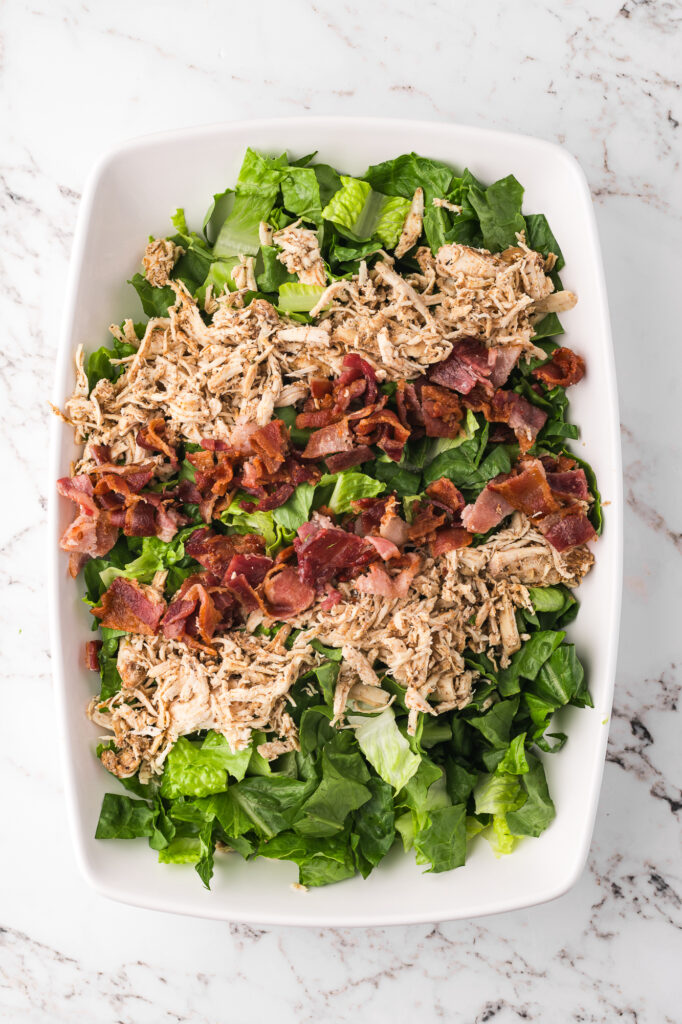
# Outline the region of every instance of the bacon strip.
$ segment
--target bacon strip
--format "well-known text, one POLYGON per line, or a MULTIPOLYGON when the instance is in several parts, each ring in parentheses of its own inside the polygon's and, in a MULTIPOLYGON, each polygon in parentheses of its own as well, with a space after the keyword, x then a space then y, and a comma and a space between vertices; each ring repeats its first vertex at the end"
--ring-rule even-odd
POLYGON ((555 349, 549 360, 533 370, 533 376, 542 381, 550 388, 557 386, 566 387, 576 384, 584 377, 586 370, 585 360, 567 347, 562 347, 555 349))
POLYGON ((100 620, 100 625, 107 628, 116 629, 147 635, 155 635, 166 607, 166 602, 155 590, 136 581, 117 576, 101 597, 99 606, 91 609, 91 613, 100 620))

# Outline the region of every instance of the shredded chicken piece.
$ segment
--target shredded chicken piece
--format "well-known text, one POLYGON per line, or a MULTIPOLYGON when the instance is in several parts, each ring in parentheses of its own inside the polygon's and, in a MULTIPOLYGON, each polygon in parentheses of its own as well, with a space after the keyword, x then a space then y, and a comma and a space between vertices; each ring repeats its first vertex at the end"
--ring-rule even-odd
POLYGON ((443 198, 434 198, 432 201, 433 206, 446 209, 454 213, 458 214, 462 212, 462 207, 454 204, 443 198))
POLYGON ((464 336, 474 336, 490 347, 520 345, 529 357, 540 352, 532 343, 534 316, 541 311, 570 308, 576 301, 572 293, 561 292, 553 296, 554 286, 547 273, 553 263, 526 245, 523 233, 518 233, 516 245, 498 253, 454 243, 442 246, 435 257, 428 248, 420 248, 415 255, 423 273, 411 276, 412 285, 423 291, 433 290, 433 302, 430 306, 435 322, 447 338, 453 339, 464 336))
POLYGON ((527 587, 562 582, 575 587, 592 565, 593 557, 587 546, 561 554, 555 551, 524 515, 514 513, 510 526, 479 547, 454 550, 435 560, 426 558, 406 597, 393 599, 357 593, 352 582, 338 585, 344 600, 326 612, 316 605, 292 623, 332 646, 342 648, 344 659, 334 698, 335 721, 343 717, 348 699, 364 700, 380 684, 373 666, 378 660, 386 665, 390 675, 406 688, 410 731, 414 731, 419 713, 440 714, 468 704, 478 673, 466 667, 462 652, 485 653, 503 668, 523 642, 517 628, 515 611, 520 608, 533 609, 527 587), (510 558, 509 564, 499 569, 501 559, 510 558))
POLYGON ((240 262, 231 270, 231 276, 239 290, 257 291, 257 284, 255 274, 255 258, 251 256, 240 255, 240 262))
POLYGON ((273 241, 282 251, 277 254, 278 260, 284 264, 288 272, 297 275, 300 282, 304 284, 325 286, 326 282, 326 272, 319 246, 317 234, 314 230, 299 228, 300 221, 278 231, 273 236, 273 241))
POLYGON ((262 745, 261 754, 269 759, 287 750, 299 749, 296 726, 286 710, 286 696, 299 675, 322 659, 310 646, 304 633, 298 637, 289 651, 284 645, 284 637, 279 634, 273 639, 235 631, 214 640, 216 654, 192 651, 183 644, 156 636, 130 635, 121 646, 117 662, 125 675, 123 688, 107 701, 92 700, 88 710, 89 718, 112 734, 118 750, 103 751, 102 759, 108 769, 123 778, 143 767, 146 773, 158 773, 177 738, 206 728, 225 735, 234 751, 246 747, 253 729, 274 732, 275 737, 262 745))
POLYGON ((424 208, 424 193, 422 188, 418 187, 415 191, 399 240, 394 252, 396 258, 400 259, 417 243, 422 231, 424 208))
MULTIPOLYGON (((227 440, 236 423, 254 418, 261 425, 269 421, 275 408, 289 404, 303 396, 310 376, 329 376, 340 373, 346 348, 330 339, 330 324, 306 327, 279 315, 269 302, 256 299, 245 307, 240 291, 219 296, 211 324, 205 324, 195 303, 181 282, 171 281, 178 300, 167 318, 151 318, 140 342, 126 331, 126 340, 134 340, 138 352, 119 361, 126 369, 114 383, 102 378, 89 395, 82 347, 76 353, 76 387, 65 407, 65 416, 75 427, 76 443, 109 444, 114 459, 128 462, 149 460, 149 453, 136 446, 137 433, 156 415, 166 419, 166 435, 171 445, 181 440, 197 443, 206 435, 227 440)), ((87 452, 77 465, 77 472, 88 472, 95 464, 87 452)))
POLYGON ((148 282, 155 287, 163 287, 169 283, 171 271, 179 258, 184 252, 183 248, 166 239, 152 239, 147 246, 143 258, 145 276, 148 282))

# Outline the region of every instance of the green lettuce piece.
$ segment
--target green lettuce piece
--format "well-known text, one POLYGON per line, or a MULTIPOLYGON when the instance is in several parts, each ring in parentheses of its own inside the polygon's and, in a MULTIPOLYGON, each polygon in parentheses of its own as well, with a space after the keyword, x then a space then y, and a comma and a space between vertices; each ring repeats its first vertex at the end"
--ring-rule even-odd
MULTIPOLYGON (((284 776, 273 775, 248 777, 228 789, 226 804, 231 808, 237 823, 246 819, 261 838, 270 838, 281 832, 291 828, 294 822, 300 815, 302 806, 317 786, 317 780, 314 775, 306 780, 296 779, 284 776)), ((229 834, 236 834, 233 829, 224 826, 229 834)))
POLYGON ((529 772, 529 766, 525 748, 526 732, 519 734, 512 739, 502 759, 498 764, 496 770, 500 773, 505 773, 513 775, 520 775, 529 772))
POLYGON ((321 766, 322 777, 318 787, 302 806, 301 815, 295 822, 293 827, 297 834, 319 838, 334 835, 342 830, 349 813, 366 803, 372 796, 365 783, 369 780, 369 773, 351 732, 338 732, 322 749, 321 766))
POLYGON ((525 794, 525 801, 516 809, 509 810, 506 815, 507 826, 514 835, 523 836, 527 835, 537 837, 547 828, 556 815, 555 807, 549 793, 544 768, 539 760, 529 755, 529 768, 528 773, 520 777, 520 785, 525 794))
POLYGON ((249 511, 249 507, 242 508, 242 502, 252 503, 256 500, 252 496, 239 492, 234 498, 229 507, 221 513, 220 518, 223 523, 236 532, 242 534, 253 533, 260 534, 265 539, 267 555, 271 555, 280 548, 292 542, 294 534, 280 523, 275 521, 272 511, 249 511))
POLYGON ((308 521, 315 491, 315 485, 304 483, 299 485, 289 499, 281 506, 273 511, 273 519, 287 530, 296 531, 303 523, 308 521))
POLYGON ((212 246, 216 239, 220 228, 226 219, 234 202, 233 197, 234 193, 233 189, 229 188, 222 192, 214 194, 212 201, 207 211, 202 224, 202 231, 207 242, 212 246))
POLYGON ((170 286, 158 287, 151 285, 143 275, 137 273, 127 282, 134 287, 140 299, 145 314, 150 317, 167 317, 169 308, 175 305, 177 298, 175 293, 170 286))
POLYGON ((298 283, 295 275, 289 274, 284 265, 277 257, 277 249, 273 246, 261 245, 256 265, 256 279, 258 287, 263 293, 273 293, 278 292, 280 287, 286 283, 298 283))
POLYGON ((541 630, 534 633, 512 657, 510 665, 498 672, 498 682, 500 693, 506 696, 519 692, 521 678, 531 680, 535 679, 543 664, 562 643, 566 637, 564 631, 541 630))
POLYGON ((246 152, 235 189, 233 205, 221 227, 213 248, 214 256, 223 258, 245 255, 256 255, 260 246, 259 227, 261 221, 267 221, 279 194, 285 163, 282 159, 273 160, 262 156, 250 148, 246 152))
POLYGON ((373 236, 377 236, 385 248, 395 248, 402 231, 410 206, 410 201, 399 197, 386 197, 380 207, 378 219, 372 232, 373 236))
POLYGON ((464 804, 440 807, 430 812, 430 824, 416 835, 414 841, 417 863, 422 864, 429 863, 428 872, 437 873, 453 869, 464 864, 466 857, 466 808, 464 804))
POLYGON ((355 859, 347 836, 339 835, 321 838, 303 836, 293 832, 285 832, 259 845, 258 853, 266 858, 290 860, 299 865, 299 882, 309 888, 334 883, 352 877, 356 871, 355 859))
POLYGON ((365 757, 382 779, 397 791, 403 789, 419 769, 421 758, 411 751, 409 743, 399 730, 392 707, 388 707, 375 716, 363 715, 348 715, 348 722, 353 727, 357 741, 365 757))
POLYGON ((446 211, 433 205, 433 198, 446 198, 458 180, 451 168, 440 162, 409 153, 370 167, 364 176, 374 190, 389 196, 402 196, 406 201, 411 201, 418 186, 424 189, 424 233, 430 247, 435 251, 446 242, 446 233, 452 216, 446 211))
POLYGON ((524 189, 512 174, 484 189, 473 183, 469 187, 468 198, 478 217, 483 238, 484 247, 495 252, 517 244, 516 233, 525 230, 525 222, 521 212, 524 189))
POLYGON ((351 471, 346 471, 332 475, 337 477, 333 490, 327 504, 337 515, 352 511, 351 502, 363 498, 377 496, 385 490, 384 483, 365 474, 351 471))
POLYGON ((510 730, 519 706, 519 698, 515 697, 509 700, 502 700, 495 703, 482 714, 466 719, 466 724, 475 729, 483 736, 494 749, 502 750, 506 748, 510 741, 510 730))
POLYGON ((281 285, 279 289, 278 308, 285 313, 298 312, 307 314, 318 302, 325 290, 325 286, 308 284, 303 284, 299 282, 289 282, 281 285))
POLYGON ((361 237, 354 229, 362 213, 371 191, 371 186, 365 181, 347 176, 341 176, 342 187, 334 194, 322 211, 322 217, 333 223, 339 228, 352 231, 356 237, 361 237))
POLYGON ((161 785, 161 792, 164 797, 173 798, 180 796, 196 796, 201 797, 226 790, 228 773, 238 780, 243 778, 248 766, 251 755, 251 746, 239 751, 232 751, 228 742, 222 735, 210 732, 200 746, 184 737, 179 737, 167 757, 161 785))
POLYGON ((171 541, 165 542, 156 537, 146 537, 142 539, 142 550, 137 558, 129 562, 123 567, 109 566, 100 572, 100 577, 105 588, 109 587, 115 577, 122 576, 128 579, 136 579, 143 583, 150 583, 156 572, 169 568, 181 562, 186 558, 185 551, 185 542, 199 526, 190 526, 179 531, 171 541))
POLYGON ((319 226, 322 221, 322 213, 320 193, 320 188, 315 170, 311 168, 290 166, 283 176, 282 181, 282 198, 285 208, 297 217, 319 226))
POLYGON ((522 788, 518 777, 509 773, 497 771, 493 773, 482 775, 474 789, 474 801, 476 814, 505 814, 509 811, 518 809, 528 797, 522 788))
POLYGON ((160 851, 158 859, 159 863, 172 864, 195 864, 200 860, 202 853, 202 846, 201 841, 198 836, 187 836, 176 838, 165 848, 160 851))
POLYGON ((117 666, 117 658, 120 638, 126 635, 126 631, 110 629, 106 627, 101 627, 102 646, 98 654, 101 681, 100 692, 100 700, 104 701, 115 695, 121 689, 122 681, 117 666))
POLYGON ((201 286, 195 291, 195 297, 200 308, 203 308, 209 286, 212 287, 213 297, 217 298, 226 292, 236 290, 236 285, 232 278, 232 271, 239 262, 237 257, 213 261, 201 286))
POLYGON ((391 849, 396 837, 392 787, 380 778, 370 777, 365 784, 371 794, 371 798, 357 809, 353 815, 352 834, 358 838, 356 853, 358 867, 363 877, 367 877, 371 871, 391 849))
POLYGON ((547 219, 544 214, 525 215, 526 235, 526 241, 529 248, 539 252, 546 257, 551 254, 556 255, 557 259, 554 269, 558 273, 566 264, 560 247, 549 226, 547 219))
POLYGON ((152 836, 154 829, 154 812, 146 801, 133 799, 127 796, 107 793, 104 797, 94 838, 101 839, 129 839, 152 836))
POLYGON ((136 347, 128 343, 114 339, 111 346, 103 346, 89 355, 86 366, 89 387, 90 391, 100 379, 105 378, 113 382, 125 371, 125 364, 116 365, 111 362, 112 358, 121 359, 133 355, 137 351, 136 347))

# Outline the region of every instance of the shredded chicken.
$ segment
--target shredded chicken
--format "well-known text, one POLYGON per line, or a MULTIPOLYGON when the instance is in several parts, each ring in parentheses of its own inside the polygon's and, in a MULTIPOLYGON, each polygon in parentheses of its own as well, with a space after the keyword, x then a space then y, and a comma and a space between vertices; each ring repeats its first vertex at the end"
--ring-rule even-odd
POLYGON ((147 246, 143 258, 143 264, 147 281, 155 287, 163 287, 169 283, 171 271, 178 259, 184 252, 183 248, 166 239, 154 239, 147 246))
POLYGON ((319 246, 317 234, 314 230, 299 228, 300 221, 276 232, 273 236, 273 242, 282 250, 277 255, 278 260, 283 263, 289 273, 297 275, 300 282, 304 284, 325 286, 326 282, 326 272, 319 246))
POLYGON ((338 585, 345 600, 325 612, 317 605, 299 617, 294 623, 331 646, 342 648, 346 673, 339 676, 334 701, 335 719, 342 718, 349 698, 381 705, 374 692, 381 683, 373 666, 380 661, 396 681, 406 687, 410 731, 414 731, 419 712, 437 714, 463 707, 470 701, 477 672, 466 667, 463 652, 485 653, 496 663, 505 668, 524 638, 518 632, 515 613, 517 608, 533 609, 527 587, 562 582, 575 587, 593 564, 593 556, 586 546, 559 555, 525 517, 516 512, 509 527, 479 547, 461 549, 424 562, 406 597, 393 599, 357 593, 352 582, 338 585), (357 680, 353 686, 348 672, 357 680))
POLYGON ((400 259, 417 243, 422 231, 424 208, 424 193, 422 188, 418 187, 415 191, 399 240, 394 252, 396 258, 400 259))
POLYGON ((528 355, 538 354, 544 356, 532 343, 534 315, 571 308, 577 300, 571 292, 562 292, 552 295, 554 286, 548 274, 555 261, 529 249, 521 232, 517 237, 517 245, 495 254, 456 243, 442 246, 435 257, 428 248, 420 248, 416 254, 422 273, 413 277, 411 282, 425 294, 429 293, 434 320, 448 339, 472 335, 490 347, 520 345, 528 355))
POLYGON ((289 629, 283 629, 273 640, 239 631, 215 639, 216 656, 189 650, 185 645, 158 637, 130 636, 120 643, 118 665, 123 684, 121 690, 107 701, 94 700, 88 709, 90 719, 113 734, 117 750, 104 751, 101 758, 109 770, 123 778, 142 768, 146 774, 161 772, 166 755, 179 736, 208 728, 224 735, 234 750, 247 746, 253 729, 273 732, 276 738, 263 744, 260 751, 266 759, 299 747, 296 726, 286 710, 286 696, 299 675, 322 660, 301 634, 289 651, 283 644, 289 629))

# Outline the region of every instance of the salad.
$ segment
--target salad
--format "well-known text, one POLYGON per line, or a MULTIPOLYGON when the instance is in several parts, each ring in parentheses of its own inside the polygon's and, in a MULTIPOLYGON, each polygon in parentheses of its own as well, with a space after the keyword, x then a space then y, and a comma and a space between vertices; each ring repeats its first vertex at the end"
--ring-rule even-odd
POLYGON ((551 723, 560 707, 592 707, 583 668, 565 629, 579 611, 575 590, 595 561, 590 545, 603 528, 600 498, 593 471, 570 447, 579 430, 569 419, 566 389, 584 377, 584 358, 561 344, 560 315, 578 300, 560 284, 563 256, 544 215, 522 213, 523 188, 512 175, 490 185, 412 152, 369 168, 362 177, 347 176, 310 156, 295 160, 247 151, 235 186, 215 195, 199 232, 176 210, 168 237, 150 239, 131 282, 147 319, 111 326, 112 343, 76 357, 76 388, 60 416, 72 426, 83 454, 56 486, 77 512, 60 541, 72 578, 81 580, 93 632, 84 653, 96 681, 87 713, 101 733, 96 755, 112 778, 95 831, 98 839, 146 839, 162 864, 192 864, 207 888, 220 853, 294 861, 301 886, 318 886, 370 873, 396 845, 433 873, 462 866, 473 844, 489 841, 498 855, 543 832, 556 816, 542 761, 568 741, 551 723))

